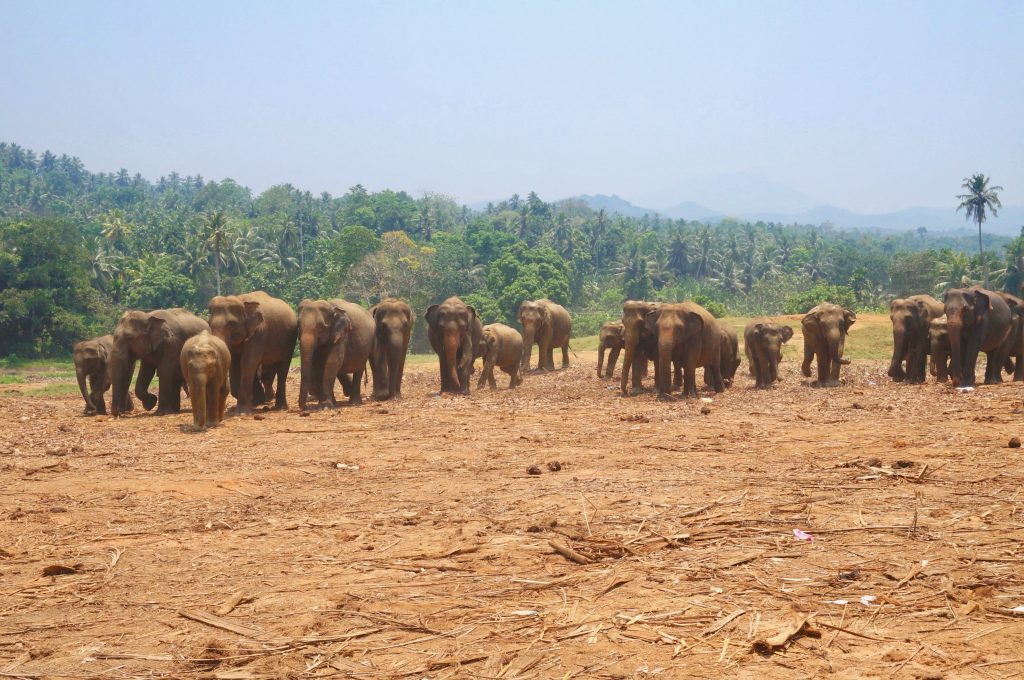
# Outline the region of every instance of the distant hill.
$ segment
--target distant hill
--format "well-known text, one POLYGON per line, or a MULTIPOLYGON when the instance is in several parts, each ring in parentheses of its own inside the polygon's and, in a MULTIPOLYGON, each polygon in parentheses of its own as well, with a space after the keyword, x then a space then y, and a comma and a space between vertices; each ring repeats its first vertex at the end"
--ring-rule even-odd
MULTIPOLYGON (((879 229, 893 231, 904 231, 924 227, 932 231, 950 231, 962 229, 976 230, 974 223, 966 221, 963 212, 956 212, 955 208, 915 207, 889 213, 877 214, 858 213, 833 206, 821 206, 799 213, 788 213, 754 212, 736 216, 741 220, 789 223, 812 224, 830 223, 839 228, 854 229, 879 229)), ((1024 225, 1024 206, 1005 206, 999 213, 999 217, 991 217, 984 223, 983 230, 990 233, 1017 236, 1024 225)))
POLYGON ((584 194, 571 198, 581 201, 593 210, 597 211, 603 209, 608 214, 619 214, 628 217, 642 217, 646 215, 654 216, 658 211, 637 206, 615 194, 609 195, 598 194, 593 196, 584 194))

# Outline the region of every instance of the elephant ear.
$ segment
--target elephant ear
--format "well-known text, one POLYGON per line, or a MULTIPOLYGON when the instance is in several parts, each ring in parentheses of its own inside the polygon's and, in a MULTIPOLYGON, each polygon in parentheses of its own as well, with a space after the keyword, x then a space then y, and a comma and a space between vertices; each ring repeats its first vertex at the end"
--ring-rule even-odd
POLYGON ((976 318, 982 318, 991 310, 991 302, 988 295, 980 291, 975 291, 975 301, 974 306, 976 318))
POLYGON ((440 305, 434 304, 428 307, 424 315, 425 319, 430 326, 436 326, 437 320, 438 310, 440 305))
POLYGON ((332 309, 333 313, 331 323, 331 344, 337 344, 346 337, 351 330, 352 325, 348 315, 341 307, 334 306, 332 309))
POLYGON ((169 337, 169 332, 166 327, 166 320, 160 317, 150 316, 148 320, 148 326, 151 349, 154 352, 158 351, 163 344, 169 337))
POLYGON ((657 323, 660 317, 660 310, 652 310, 647 313, 644 318, 644 325, 647 331, 653 335, 657 335, 657 323))
POLYGON ((245 301, 244 307, 246 335, 246 339, 252 336, 263 322, 264 317, 260 309, 260 303, 257 301, 245 301))
POLYGON ((402 306, 402 312, 406 319, 411 329, 415 321, 415 318, 410 306, 402 306))
POLYGON ((818 311, 810 311, 801 319, 801 323, 803 327, 813 326, 817 326, 819 323, 818 311))
POLYGON ((783 325, 781 328, 781 333, 784 343, 789 341, 793 336, 794 331, 791 327, 787 325, 783 325))
POLYGON ((758 338, 761 338, 764 328, 764 323, 756 323, 753 328, 753 335, 758 338))
POLYGON ((705 326, 705 322, 702 315, 695 311, 691 311, 687 313, 685 338, 692 338, 703 332, 705 326))
POLYGON ((845 329, 847 329, 855 323, 857 317, 855 312, 844 308, 843 313, 845 325, 845 329))
POLYGON ((375 323, 379 324, 381 323, 384 311, 380 304, 372 306, 368 311, 374 319, 375 323))
POLYGON ((541 306, 543 321, 544 323, 549 325, 551 322, 551 318, 552 314, 550 306, 548 304, 544 304, 541 306))

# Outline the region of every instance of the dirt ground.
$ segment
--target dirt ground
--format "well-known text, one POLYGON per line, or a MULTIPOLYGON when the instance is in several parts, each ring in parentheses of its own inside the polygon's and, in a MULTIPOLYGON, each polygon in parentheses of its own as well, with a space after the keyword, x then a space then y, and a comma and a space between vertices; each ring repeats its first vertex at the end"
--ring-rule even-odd
POLYGON ((1011 437, 1024 434, 1021 385, 982 386, 969 395, 938 385, 894 385, 884 376, 885 362, 858 360, 844 370, 846 386, 827 390, 808 388, 792 357, 783 364, 784 381, 771 391, 757 391, 743 364, 735 387, 720 395, 662 404, 651 393, 627 399, 593 374, 597 353, 586 352, 566 371, 528 377, 520 390, 476 391, 469 397, 437 397, 436 366, 416 365, 407 370, 404 400, 300 416, 296 410, 234 419, 202 435, 185 431, 191 415, 83 418, 80 397, 0 396, 0 677, 420 678, 865 677, 1008 677, 1024 675, 1024 556, 1021 552, 1024 450, 1007 446, 1011 437))

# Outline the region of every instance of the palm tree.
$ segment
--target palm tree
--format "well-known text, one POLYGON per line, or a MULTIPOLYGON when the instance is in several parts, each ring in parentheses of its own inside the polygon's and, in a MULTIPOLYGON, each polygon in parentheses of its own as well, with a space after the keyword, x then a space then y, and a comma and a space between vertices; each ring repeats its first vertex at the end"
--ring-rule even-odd
POLYGON ((943 260, 939 262, 938 271, 941 281, 936 284, 936 291, 942 293, 951 288, 957 288, 971 285, 971 258, 965 253, 957 251, 945 251, 943 260))
MULTIPOLYGON (((990 211, 993 216, 997 216, 997 210, 1002 207, 997 192, 1004 189, 1000 186, 988 186, 990 179, 980 172, 969 177, 963 179, 962 187, 967 193, 956 196, 961 202, 956 211, 964 209, 966 219, 975 221, 978 226, 979 250, 979 257, 983 256, 982 225, 987 219, 986 211, 990 211)), ((984 286, 988 286, 987 271, 983 271, 984 286)))
POLYGON ((206 246, 212 248, 214 257, 216 277, 216 285, 217 295, 221 295, 221 289, 220 268, 223 250, 228 238, 228 221, 224 210, 216 210, 208 213, 202 217, 206 246))
POLYGON ((122 210, 116 209, 111 211, 102 224, 102 235, 110 242, 112 246, 117 247, 121 245, 126 237, 131 233, 132 227, 126 219, 122 210))

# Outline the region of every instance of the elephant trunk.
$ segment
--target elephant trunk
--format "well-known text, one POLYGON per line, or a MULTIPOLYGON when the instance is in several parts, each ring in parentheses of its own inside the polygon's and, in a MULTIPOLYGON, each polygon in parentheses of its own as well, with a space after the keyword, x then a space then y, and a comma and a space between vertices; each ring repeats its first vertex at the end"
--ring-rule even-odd
POLYGON ((323 374, 320 389, 321 401, 332 407, 335 406, 333 396, 334 382, 342 371, 346 355, 348 338, 346 337, 339 341, 336 345, 329 347, 324 364, 323 374))
POLYGON ((893 343, 894 347, 889 369, 887 374, 894 379, 899 380, 905 375, 901 365, 904 358, 907 354, 907 340, 905 331, 894 326, 893 335, 893 343))
POLYGON ((843 336, 840 328, 830 328, 826 334, 826 340, 830 359, 837 367, 841 360, 843 351, 843 336))
POLYGON ((83 366, 76 365, 76 377, 82 395, 86 403, 87 408, 86 409, 87 412, 93 412, 96 410, 88 391, 86 380, 86 373, 83 366))
POLYGON ((401 363, 403 360, 405 351, 403 338, 396 334, 394 337, 389 338, 385 350, 386 354, 384 364, 387 368, 387 381, 388 397, 394 397, 400 392, 401 370, 401 363))
POLYGON ((665 337, 659 337, 658 348, 659 361, 656 370, 656 383, 660 393, 667 394, 671 393, 672 379, 672 361, 674 349, 674 343, 673 338, 666 333, 665 337))
POLYGON ((447 367, 449 372, 449 378, 452 389, 456 392, 461 391, 463 387, 459 378, 458 369, 458 353, 461 343, 461 337, 456 331, 445 334, 443 342, 443 350, 447 367))
POLYGON ((313 389, 313 382, 316 378, 313 374, 313 368, 314 356, 316 348, 316 338, 311 334, 303 334, 300 339, 300 359, 301 373, 299 395, 299 406, 303 411, 307 408, 309 392, 313 389))
POLYGON ((112 394, 111 415, 116 418, 120 416, 127 408, 131 378, 135 367, 135 361, 125 352, 112 352, 108 368, 112 387, 112 394))
POLYGON ((778 352, 774 352, 768 355, 768 379, 765 384, 772 384, 778 380, 778 352))
POLYGON ((202 371, 198 367, 190 366, 191 377, 190 392, 190 398, 192 403, 193 421, 194 426, 203 430, 207 423, 207 389, 206 378, 202 371))
MULTIPOLYGON (((530 325, 524 325, 524 330, 523 337, 524 345, 523 354, 521 362, 522 371, 529 371, 533 347, 535 340, 535 335, 536 329, 530 325)), ((543 355, 538 360, 540 366, 543 362, 543 355)))
POLYGON ((949 317, 947 323, 948 334, 950 346, 950 360, 948 372, 951 381, 954 386, 959 386, 963 380, 963 373, 962 338, 963 327, 962 320, 955 317, 949 317))

